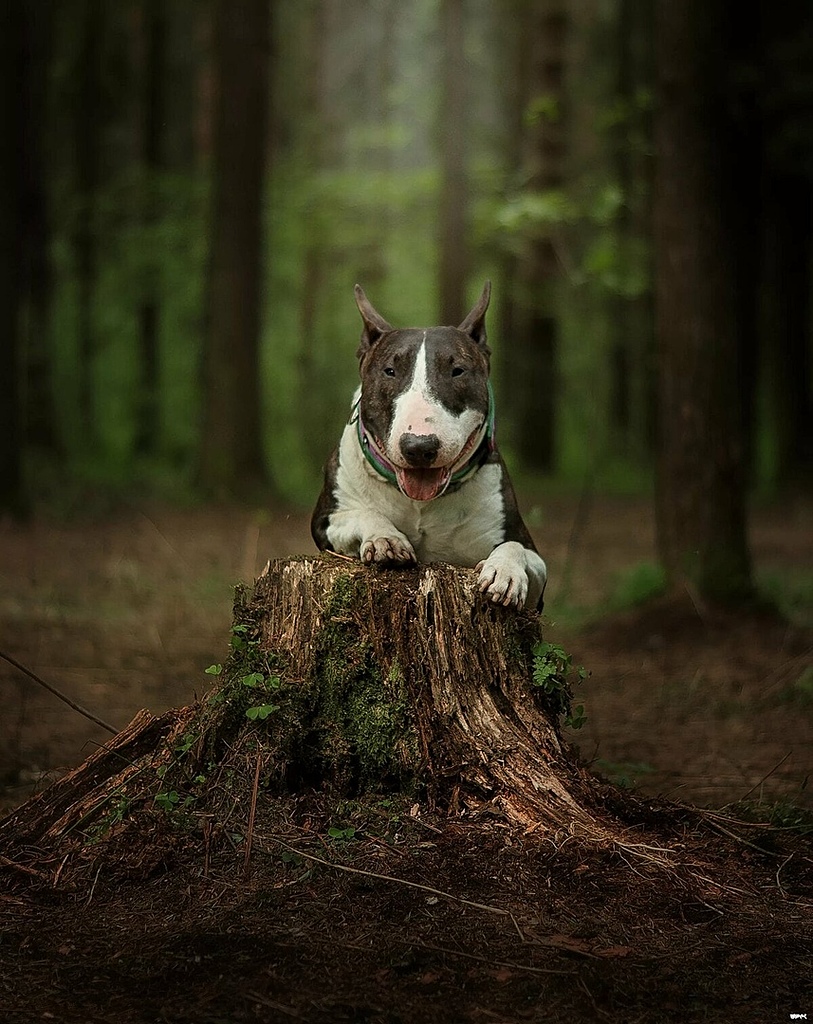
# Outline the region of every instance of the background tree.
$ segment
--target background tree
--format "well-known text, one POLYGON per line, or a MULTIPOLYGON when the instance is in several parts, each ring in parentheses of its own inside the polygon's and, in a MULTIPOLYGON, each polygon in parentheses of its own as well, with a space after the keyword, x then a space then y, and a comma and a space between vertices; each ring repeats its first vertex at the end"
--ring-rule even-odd
POLYGON ((813 54, 813 11, 807 3, 760 4, 758 27, 763 49, 760 76, 759 110, 763 145, 760 164, 762 193, 760 239, 764 260, 759 325, 763 344, 761 363, 755 369, 763 374, 767 423, 763 421, 763 450, 766 433, 772 434, 773 462, 771 473, 777 485, 792 486, 810 478, 813 461, 813 360, 811 350, 811 277, 813 270, 813 138, 809 130, 808 112, 813 102, 813 85, 809 72, 813 54))
POLYGON ((267 475, 262 441, 259 348, 262 312, 261 289, 263 274, 263 189, 265 178, 269 90, 270 12, 267 0, 219 0, 215 4, 213 39, 215 86, 213 189, 206 345, 204 365, 203 423, 200 482, 210 492, 235 495, 264 482, 267 475))
POLYGON ((441 65, 440 134, 440 161, 441 179, 439 199, 438 237, 439 285, 438 318, 441 324, 458 324, 465 313, 469 241, 467 226, 468 192, 466 170, 467 121, 465 34, 464 0, 440 0, 441 35, 444 57, 441 65))
POLYGON ((660 428, 656 496, 659 552, 672 581, 687 580, 703 597, 730 600, 750 596, 751 584, 746 528, 747 450, 743 398, 745 387, 741 326, 750 311, 738 303, 742 235, 729 194, 742 167, 733 163, 732 129, 726 85, 729 25, 723 8, 697 0, 678 4, 663 0, 656 7, 658 90, 655 126, 656 155, 655 226, 657 332, 659 349, 660 428))
POLYGON ((21 342, 20 297, 25 246, 24 207, 26 159, 24 155, 28 128, 23 105, 19 101, 20 83, 25 81, 28 73, 28 41, 26 4, 15 1, 4 6, 0 20, 0 136, 4 141, 0 151, 0 184, 3 200, 0 204, 0 339, 0 510, 21 511, 23 498, 21 408, 19 391, 21 342))
POLYGON ((553 234, 562 195, 566 130, 565 68, 568 19, 566 5, 560 0, 545 0, 541 3, 521 2, 515 40, 518 111, 514 121, 514 133, 521 137, 511 148, 520 155, 520 177, 525 195, 538 202, 521 249, 509 263, 505 314, 502 326, 506 343, 501 350, 501 369, 512 388, 511 439, 522 464, 532 471, 550 471, 554 467, 556 444, 555 435, 559 332, 561 266, 553 234))

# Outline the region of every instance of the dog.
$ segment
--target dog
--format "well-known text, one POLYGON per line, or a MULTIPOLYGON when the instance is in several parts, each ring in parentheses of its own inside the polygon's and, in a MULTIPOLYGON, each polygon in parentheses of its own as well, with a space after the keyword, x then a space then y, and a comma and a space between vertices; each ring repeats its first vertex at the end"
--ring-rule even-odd
POLYGON ((359 357, 361 386, 355 392, 350 419, 325 469, 324 485, 310 523, 317 548, 357 557, 364 563, 399 566, 440 561, 477 569, 479 589, 493 602, 518 608, 542 609, 547 569, 519 512, 510 478, 496 447, 494 407, 485 321, 492 286, 487 280, 479 300, 458 327, 394 328, 375 310, 358 284, 354 294, 363 323, 359 357))

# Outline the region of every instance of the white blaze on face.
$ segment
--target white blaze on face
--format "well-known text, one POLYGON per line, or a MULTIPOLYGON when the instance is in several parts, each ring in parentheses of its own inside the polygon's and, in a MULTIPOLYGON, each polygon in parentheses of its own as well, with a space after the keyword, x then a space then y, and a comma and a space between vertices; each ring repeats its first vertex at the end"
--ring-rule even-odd
POLYGON ((427 366, 426 335, 424 331, 424 338, 417 355, 412 379, 408 387, 395 401, 392 424, 386 445, 388 459, 397 466, 405 466, 406 462, 400 448, 400 439, 407 434, 421 436, 436 435, 441 442, 437 456, 432 465, 436 468, 453 466, 472 434, 483 422, 483 414, 474 409, 466 409, 457 416, 445 408, 435 396, 427 366))

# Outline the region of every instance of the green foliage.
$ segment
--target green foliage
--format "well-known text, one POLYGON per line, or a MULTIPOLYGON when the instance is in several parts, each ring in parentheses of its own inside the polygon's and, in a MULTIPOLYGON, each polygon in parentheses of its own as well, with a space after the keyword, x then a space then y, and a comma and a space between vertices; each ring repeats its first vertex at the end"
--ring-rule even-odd
POLYGON ((640 562, 627 568, 618 574, 611 596, 608 603, 610 610, 621 610, 637 607, 664 593, 667 583, 665 571, 658 563, 640 562))
POLYGON ((263 721, 276 711, 280 710, 280 705, 272 704, 261 704, 263 705, 253 706, 246 709, 246 716, 249 720, 256 721, 263 721))
POLYGON ((553 712, 564 717, 565 724, 570 728, 579 729, 584 725, 586 718, 583 705, 572 708, 572 684, 583 681, 589 676, 586 670, 583 666, 573 667, 572 656, 568 654, 561 645, 541 641, 533 648, 533 684, 544 693, 553 712))
POLYGON ((552 123, 558 123, 562 117, 561 105, 557 96, 549 93, 538 95, 528 104, 524 113, 525 126, 534 127, 545 121, 552 123))
POLYGON ((88 213, 86 201, 55 180, 53 188, 61 193, 55 204, 51 256, 54 274, 50 351, 53 359, 52 376, 60 383, 54 394, 60 431, 69 453, 69 469, 83 477, 118 484, 136 474, 134 446, 143 395, 140 385, 139 338, 141 309, 150 302, 158 309, 158 390, 155 396, 159 459, 173 465, 175 491, 178 487, 179 467, 189 469, 198 442, 198 363, 200 358, 207 226, 207 179, 202 175, 155 172, 133 164, 105 182, 94 194, 88 213), (84 297, 75 242, 77 227, 90 215, 97 267, 90 296, 89 321, 94 412, 92 424, 81 420, 79 403, 84 297))
POLYGON ((351 826, 347 827, 330 827, 328 830, 328 836, 335 841, 344 842, 350 841, 354 839, 356 835, 356 829, 351 826))
MULTIPOLYGON (((242 677, 241 684, 250 689, 258 689, 268 693, 279 690, 281 686, 281 678, 277 675, 266 675, 256 671, 242 677)), ((258 706, 248 708, 246 714, 249 719, 256 720, 264 720, 271 714, 279 709, 279 705, 269 703, 258 706)))
POLYGON ((163 810, 167 812, 175 810, 181 802, 181 797, 177 790, 161 791, 155 795, 155 803, 163 810))

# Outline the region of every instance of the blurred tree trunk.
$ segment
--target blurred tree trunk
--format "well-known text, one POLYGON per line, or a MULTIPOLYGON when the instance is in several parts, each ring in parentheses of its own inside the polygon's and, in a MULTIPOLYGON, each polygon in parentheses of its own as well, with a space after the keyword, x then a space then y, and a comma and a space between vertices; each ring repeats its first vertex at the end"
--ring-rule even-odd
POLYGON ((23 55, 27 70, 21 73, 18 85, 18 101, 24 121, 28 126, 20 145, 23 173, 22 215, 24 238, 21 297, 24 307, 24 320, 20 327, 24 347, 22 373, 24 382, 23 409, 23 434, 26 444, 52 457, 59 457, 61 446, 57 423, 51 371, 52 343, 49 329, 53 281, 53 275, 49 250, 50 230, 44 154, 48 129, 48 73, 52 56, 52 5, 50 0, 41 0, 36 5, 24 4, 25 16, 23 55))
POLYGON ((261 399, 259 355, 262 303, 264 217, 263 213, 269 98, 270 7, 267 0, 216 0, 213 35, 215 84, 213 189, 208 297, 208 325, 204 363, 204 407, 200 481, 205 490, 222 495, 237 495, 249 487, 262 487, 267 480, 261 433, 261 399))
POLYGON ((655 448, 656 398, 653 297, 643 253, 652 233, 652 202, 651 113, 644 98, 652 88, 654 72, 652 60, 653 26, 652 7, 630 0, 619 0, 615 52, 618 98, 623 116, 612 132, 611 143, 616 176, 623 195, 618 224, 620 268, 623 292, 614 297, 610 309, 611 328, 615 336, 612 351, 611 415, 620 452, 640 464, 648 462, 655 448))
POLYGON ((20 418, 21 291, 25 230, 23 212, 25 157, 25 141, 31 126, 26 124, 24 107, 19 102, 20 83, 27 77, 27 16, 23 0, 12 0, 3 5, 0 15, 0 185, 3 199, 0 203, 0 511, 22 512, 23 503, 22 436, 20 418))
MULTIPOLYGON (((303 126, 304 172, 316 178, 323 172, 327 162, 328 115, 324 92, 327 87, 325 61, 325 53, 329 40, 326 0, 312 0, 307 9, 308 34, 303 86, 305 106, 299 113, 303 126)), ((325 264, 330 261, 330 255, 325 253, 325 240, 322 233, 312 228, 305 234, 302 287, 300 306, 300 347, 297 356, 298 382, 303 423, 312 423, 320 402, 317 346, 318 314, 323 287, 325 264)), ((312 189, 306 214, 312 226, 321 222, 325 198, 320 188, 312 189)))
POLYGON ((467 114, 466 90, 465 29, 463 0, 441 0, 440 11, 442 47, 442 84, 440 114, 440 156, 441 178, 439 204, 439 323, 446 325, 457 325, 466 313, 467 251, 469 243, 467 225, 468 190, 466 170, 467 114))
POLYGON ((96 352, 96 343, 93 305, 97 274, 98 255, 97 250, 96 195, 101 173, 101 125, 103 113, 102 44, 108 10, 103 0, 83 0, 79 13, 79 45, 77 65, 78 87, 74 110, 74 122, 76 165, 76 185, 79 207, 73 237, 78 283, 79 408, 82 428, 87 444, 93 446, 96 434, 94 367, 96 352))
MULTIPOLYGON (((145 188, 143 216, 148 234, 159 218, 157 191, 159 174, 163 165, 163 128, 165 121, 165 74, 166 26, 163 0, 144 0, 141 10, 142 74, 141 102, 142 124, 142 156, 145 175, 145 188)), ((159 423, 159 383, 160 285, 156 267, 152 265, 144 283, 144 291, 138 312, 138 329, 141 377, 135 444, 136 451, 143 455, 154 455, 158 445, 159 423)))
POLYGON ((809 179, 800 175, 769 173, 764 226, 766 263, 765 271, 763 320, 765 363, 771 416, 776 434, 776 479, 781 485, 796 482, 813 468, 813 395, 811 391, 811 292, 813 268, 813 190, 809 179))
POLYGON ((742 307, 740 251, 742 236, 729 195, 734 186, 737 147, 733 145, 727 107, 726 82, 728 26, 725 9, 701 0, 660 0, 655 10, 659 97, 655 123, 656 165, 655 214, 656 308, 659 351, 660 429, 656 497, 659 554, 673 583, 687 582, 704 598, 734 602, 751 594, 751 569, 746 533, 746 436, 743 403, 743 354, 739 335, 744 318, 755 310, 742 307))
MULTIPOLYGON (((510 439, 523 465, 533 471, 551 471, 555 461, 556 380, 559 327, 558 317, 560 265, 550 228, 540 225, 528 242, 526 251, 508 263, 512 278, 504 327, 509 329, 502 355, 503 378, 511 385, 510 439)), ((566 7, 562 0, 542 0, 539 4, 525 0, 519 7, 518 65, 520 81, 526 83, 520 94, 521 118, 514 131, 522 131, 521 158, 523 184, 526 192, 539 193, 562 188, 564 178, 565 132, 564 78, 565 74, 565 48, 568 25, 566 7)))

